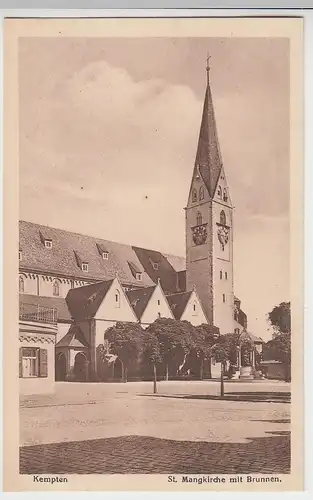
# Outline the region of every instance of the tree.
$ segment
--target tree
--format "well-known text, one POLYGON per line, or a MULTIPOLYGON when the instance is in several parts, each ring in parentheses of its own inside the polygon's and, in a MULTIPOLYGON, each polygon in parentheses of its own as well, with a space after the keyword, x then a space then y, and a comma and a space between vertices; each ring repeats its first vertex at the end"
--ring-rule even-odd
POLYGON ((204 378, 203 377, 203 366, 205 360, 211 360, 212 351, 212 347, 215 342, 215 340, 219 337, 220 333, 218 328, 212 325, 204 324, 194 327, 194 339, 193 346, 191 350, 191 356, 195 357, 199 361, 200 365, 200 379, 204 378))
POLYGON ((108 339, 111 353, 117 355, 122 364, 122 381, 127 383, 129 367, 139 361, 139 357, 143 348, 144 336, 144 332, 140 324, 128 322, 118 322, 117 324, 106 331, 104 337, 108 339))
POLYGON ((285 381, 290 381, 291 377, 291 325, 290 302, 283 302, 274 308, 268 315, 268 319, 274 331, 273 334, 273 339, 269 341, 266 345, 267 348, 271 349, 274 359, 283 362, 285 373, 285 381))
POLYGON ((283 364, 284 368, 285 376, 285 381, 288 382, 291 380, 291 333, 282 333, 276 335, 273 339, 266 343, 266 347, 270 349, 273 356, 275 360, 279 361, 283 364))
POLYGON ((268 315, 268 320, 273 328, 274 332, 273 336, 289 333, 291 333, 291 321, 290 306, 290 302, 283 302, 276 306, 272 310, 268 315))
POLYGON ((165 365, 165 379, 168 380, 169 376, 169 365, 175 361, 177 366, 182 364, 186 355, 187 355, 194 344, 195 335, 194 328, 188 321, 181 321, 169 318, 159 318, 149 325, 146 331, 156 336, 160 346, 160 353, 162 360, 165 365))
POLYGON ((225 335, 221 335, 216 342, 212 347, 212 354, 217 362, 221 363, 220 386, 220 394, 222 398, 224 395, 224 367, 227 361, 229 361, 231 350, 231 345, 229 337, 225 335))
POLYGON ((143 357, 143 362, 147 362, 149 364, 153 366, 153 394, 157 393, 157 364, 162 361, 160 350, 160 345, 157 337, 152 333, 147 330, 144 334, 143 357))

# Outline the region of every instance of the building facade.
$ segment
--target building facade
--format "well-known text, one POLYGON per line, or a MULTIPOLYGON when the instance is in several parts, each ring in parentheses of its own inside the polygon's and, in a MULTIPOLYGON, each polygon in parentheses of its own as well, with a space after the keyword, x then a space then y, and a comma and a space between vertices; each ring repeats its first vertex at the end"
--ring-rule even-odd
POLYGON ((21 394, 28 395, 44 393, 53 393, 55 381, 55 344, 57 329, 57 315, 55 309, 30 305, 26 303, 21 303, 19 317, 19 375, 20 381, 19 388, 21 394))

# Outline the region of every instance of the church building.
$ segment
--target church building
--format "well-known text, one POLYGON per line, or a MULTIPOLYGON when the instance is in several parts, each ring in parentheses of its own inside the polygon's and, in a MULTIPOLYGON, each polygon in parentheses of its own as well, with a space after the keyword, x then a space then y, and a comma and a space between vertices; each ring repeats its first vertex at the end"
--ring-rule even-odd
POLYGON ((247 327, 247 317, 241 309, 240 301, 234 294, 233 261, 233 206, 219 145, 209 78, 209 68, 207 68, 207 82, 197 150, 194 164, 191 168, 191 183, 185 212, 186 258, 162 253, 156 250, 151 250, 45 226, 31 222, 20 221, 19 257, 20 326, 20 375, 21 379, 40 377, 39 360, 33 362, 25 361, 28 347, 21 330, 27 319, 33 320, 28 326, 28 338, 35 354, 39 353, 38 334, 45 318, 45 327, 49 334, 49 342, 55 345, 53 360, 45 360, 52 371, 55 357, 57 367, 56 372, 59 379, 66 379, 68 373, 77 374, 76 380, 97 369, 96 347, 104 343, 104 332, 118 321, 139 322, 145 328, 160 316, 190 321, 194 325, 206 323, 218 327, 221 334, 243 332, 247 327), (54 317, 50 331, 48 317, 54 317), (32 311, 30 316, 25 315, 25 311, 32 311))

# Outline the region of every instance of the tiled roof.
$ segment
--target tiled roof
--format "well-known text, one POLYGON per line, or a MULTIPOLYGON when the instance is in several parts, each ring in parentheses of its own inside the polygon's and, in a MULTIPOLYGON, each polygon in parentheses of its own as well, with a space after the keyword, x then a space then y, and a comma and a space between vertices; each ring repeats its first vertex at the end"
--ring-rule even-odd
POLYGON ((19 300, 20 304, 26 305, 28 304, 32 306, 38 306, 42 307, 53 308, 57 310, 58 321, 71 322, 71 316, 67 306, 66 299, 59 297, 47 297, 28 294, 19 294, 19 300))
POLYGON ((135 253, 141 265, 146 271, 151 280, 155 283, 160 279, 160 284, 165 292, 175 292, 178 288, 178 279, 177 270, 183 265, 184 259, 179 257, 167 256, 167 257, 160 252, 153 250, 149 250, 137 247, 133 247, 135 253), (178 269, 173 268, 173 264, 177 265, 178 269))
POLYGON ((66 300, 71 316, 76 320, 80 320, 89 318, 93 318, 96 313, 113 282, 113 280, 109 280, 69 290, 66 300))
POLYGON ((81 279, 87 281, 104 281, 114 278, 117 274, 121 283, 138 287, 147 287, 157 283, 158 276, 167 291, 177 291, 177 281, 176 272, 184 268, 184 259, 179 257, 165 255, 159 252, 135 247, 98 238, 49 227, 30 222, 20 221, 20 248, 22 252, 22 259, 20 263, 20 269, 60 275, 65 277, 81 279), (52 248, 46 248, 43 242, 43 238, 52 240, 52 248), (88 272, 82 271, 81 266, 82 261, 88 263, 88 272), (155 271, 149 259, 159 264, 159 270, 155 271), (102 252, 108 252, 108 259, 102 259, 102 252), (141 282, 136 279, 136 272, 141 273, 141 282))
POLYGON ((127 291, 126 293, 129 301, 138 319, 141 319, 142 316, 151 297, 156 287, 152 286, 153 287, 148 287, 143 289, 127 291))
POLYGON ((89 345, 82 331, 79 326, 75 325, 72 324, 69 330, 65 336, 56 344, 56 347, 88 347, 89 345))
POLYGON ((174 315, 175 319, 180 319, 185 309, 189 299, 192 293, 191 291, 187 292, 184 292, 175 294, 167 295, 166 297, 170 306, 171 309, 174 315))

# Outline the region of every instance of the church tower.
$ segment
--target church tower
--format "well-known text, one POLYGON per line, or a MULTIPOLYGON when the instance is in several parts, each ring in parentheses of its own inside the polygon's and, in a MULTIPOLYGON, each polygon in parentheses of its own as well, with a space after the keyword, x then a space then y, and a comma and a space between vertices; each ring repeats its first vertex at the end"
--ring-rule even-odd
POLYGON ((186 282, 187 290, 191 290, 194 285, 200 298, 209 323, 219 327, 221 334, 234 332, 233 252, 233 209, 219 146, 209 78, 209 68, 207 64, 207 83, 197 150, 187 205, 185 209, 186 225, 186 282))

